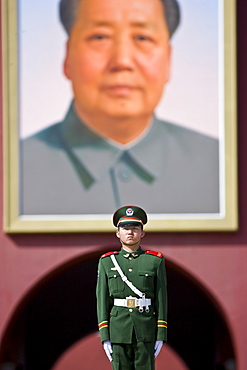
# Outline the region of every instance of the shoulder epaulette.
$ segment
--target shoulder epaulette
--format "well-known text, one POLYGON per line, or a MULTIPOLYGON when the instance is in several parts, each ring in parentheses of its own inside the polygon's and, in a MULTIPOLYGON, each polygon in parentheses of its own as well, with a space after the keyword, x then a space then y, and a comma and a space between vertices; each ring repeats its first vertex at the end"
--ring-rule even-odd
POLYGON ((144 253, 149 254, 159 257, 160 258, 164 257, 163 256, 163 254, 159 252, 151 251, 149 250, 144 253))
POLYGON ((100 256, 102 257, 99 258, 104 258, 113 254, 117 254, 120 252, 116 251, 112 251, 108 252, 100 256))

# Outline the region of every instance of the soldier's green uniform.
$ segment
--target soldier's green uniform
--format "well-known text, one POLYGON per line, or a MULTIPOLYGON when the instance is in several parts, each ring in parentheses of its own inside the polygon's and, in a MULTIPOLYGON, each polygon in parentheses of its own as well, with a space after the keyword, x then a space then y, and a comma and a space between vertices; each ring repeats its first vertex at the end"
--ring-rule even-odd
MULTIPOLYGON (((112 358, 113 369, 134 369, 149 370, 154 369, 154 344, 156 340, 166 341, 167 337, 167 310, 166 277, 164 259, 163 254, 151 251, 143 251, 140 246, 137 250, 131 253, 122 248, 119 252, 110 252, 101 256, 99 263, 99 273, 97 285, 97 304, 98 320, 101 342, 109 340, 112 344, 113 351, 112 358), (114 255, 122 271, 129 281, 149 299, 151 304, 140 309, 140 307, 132 307, 133 302, 128 298, 128 307, 121 306, 121 302, 129 296, 139 298, 123 280, 113 263, 110 255, 114 255), (133 364, 126 362, 125 355, 126 351, 136 351, 136 355, 133 356, 133 364)), ((130 209, 137 209, 133 207, 130 209)))

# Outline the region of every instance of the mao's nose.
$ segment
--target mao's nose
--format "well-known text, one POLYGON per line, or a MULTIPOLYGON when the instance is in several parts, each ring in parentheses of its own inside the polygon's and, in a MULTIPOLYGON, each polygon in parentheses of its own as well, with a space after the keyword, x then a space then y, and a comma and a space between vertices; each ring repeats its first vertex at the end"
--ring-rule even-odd
POLYGON ((119 37, 121 38, 117 38, 112 46, 110 64, 110 68, 112 71, 131 70, 133 69, 134 65, 134 53, 133 46, 131 42, 131 40, 126 37, 119 37))

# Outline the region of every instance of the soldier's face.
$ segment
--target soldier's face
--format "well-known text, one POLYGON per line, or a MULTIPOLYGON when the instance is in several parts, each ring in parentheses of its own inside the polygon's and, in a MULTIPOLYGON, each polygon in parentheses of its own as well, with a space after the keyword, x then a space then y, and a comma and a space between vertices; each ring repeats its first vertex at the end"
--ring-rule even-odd
POLYGON ((129 226, 127 227, 119 227, 119 228, 116 234, 117 236, 120 240, 123 245, 130 247, 137 245, 145 234, 145 233, 141 227, 142 226, 129 226))
POLYGON ((164 16, 163 6, 161 0, 81 0, 76 20, 71 32, 70 38, 67 45, 67 52, 64 67, 65 75, 71 80, 77 109, 83 118, 91 117, 100 118, 107 118, 146 117, 151 114, 159 101, 165 84, 169 80, 170 60, 170 51, 169 36, 164 16))

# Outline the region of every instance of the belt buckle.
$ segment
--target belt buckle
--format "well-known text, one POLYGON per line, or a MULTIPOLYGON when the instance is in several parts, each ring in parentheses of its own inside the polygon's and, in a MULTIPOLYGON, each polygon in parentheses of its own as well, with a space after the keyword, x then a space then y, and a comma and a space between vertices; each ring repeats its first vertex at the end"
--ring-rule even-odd
POLYGON ((126 298, 127 304, 127 308, 135 308, 136 306, 136 298, 134 297, 128 297, 126 298))

